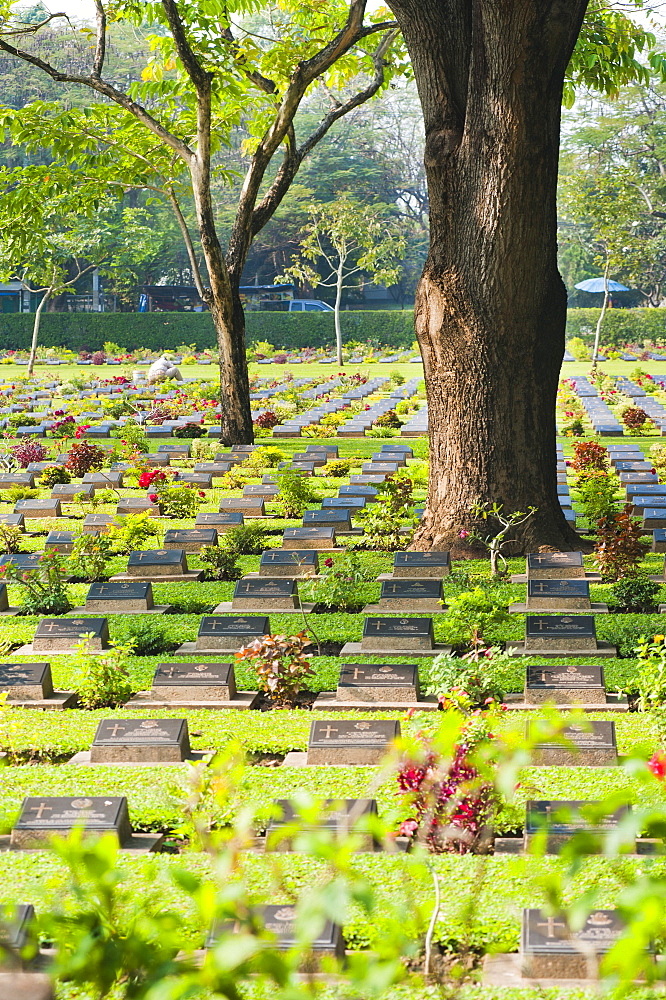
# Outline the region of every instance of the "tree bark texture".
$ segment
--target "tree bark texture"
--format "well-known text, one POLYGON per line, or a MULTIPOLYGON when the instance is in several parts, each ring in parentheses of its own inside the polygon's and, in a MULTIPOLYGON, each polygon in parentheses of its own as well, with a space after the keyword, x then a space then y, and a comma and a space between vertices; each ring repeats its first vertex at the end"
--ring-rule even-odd
POLYGON ((556 392, 565 343, 566 291, 557 269, 556 195, 562 91, 565 72, 587 5, 587 0, 387 0, 402 29, 411 56, 424 114, 426 136, 425 159, 430 201, 431 247, 417 293, 415 314, 416 332, 424 362, 429 414, 431 465, 428 504, 413 547, 445 549, 464 555, 460 532, 473 526, 473 505, 500 502, 506 514, 533 505, 539 510, 518 533, 522 550, 581 548, 580 540, 563 518, 556 491, 556 392))

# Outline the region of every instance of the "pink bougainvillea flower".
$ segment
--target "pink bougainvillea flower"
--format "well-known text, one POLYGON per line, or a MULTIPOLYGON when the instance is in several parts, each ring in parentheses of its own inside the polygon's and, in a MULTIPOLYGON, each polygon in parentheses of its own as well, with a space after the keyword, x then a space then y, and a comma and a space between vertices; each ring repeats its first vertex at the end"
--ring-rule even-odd
POLYGON ((459 537, 463 539, 469 536, 470 532, 463 530, 459 532, 459 537))

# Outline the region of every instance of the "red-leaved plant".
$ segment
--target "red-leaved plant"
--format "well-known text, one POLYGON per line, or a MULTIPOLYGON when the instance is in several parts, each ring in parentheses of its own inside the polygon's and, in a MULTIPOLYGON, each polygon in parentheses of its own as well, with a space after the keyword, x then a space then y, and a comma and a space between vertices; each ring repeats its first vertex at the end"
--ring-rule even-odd
POLYGON ((571 465, 575 472, 594 470, 607 471, 609 466, 608 457, 608 449, 594 441, 582 441, 574 443, 574 454, 571 465))
POLYGON ((619 510, 601 518, 597 523, 595 553, 597 566, 604 582, 613 582, 625 577, 636 575, 641 561, 649 548, 649 543, 641 540, 643 529, 639 521, 632 517, 633 505, 628 503, 619 510))
POLYGON ((493 739, 483 712, 478 711, 462 731, 460 740, 455 744, 451 758, 445 758, 428 742, 424 742, 424 756, 418 760, 407 760, 402 763, 397 778, 400 791, 410 796, 414 811, 414 816, 402 822, 398 833, 424 845, 432 852, 464 854, 478 851, 486 828, 495 809, 495 795, 491 783, 482 778, 472 759, 473 753, 482 741, 493 739))
POLYGON ((106 456, 105 450, 96 444, 85 441, 74 442, 69 451, 65 467, 76 477, 81 477, 90 472, 99 470, 103 467, 106 456))
POLYGON ((48 455, 47 449, 35 439, 29 438, 9 448, 9 452, 21 468, 26 468, 30 463, 44 461, 48 455))
POLYGON ((636 407, 629 407, 622 412, 621 419, 627 429, 632 430, 637 430, 643 427, 648 420, 648 414, 642 408, 636 407))
POLYGON ((295 707, 296 697, 301 689, 303 681, 314 673, 304 650, 313 644, 304 631, 292 636, 276 635, 267 635, 257 639, 242 648, 235 654, 237 661, 246 661, 251 669, 255 671, 259 680, 260 690, 271 696, 276 707, 295 707))
POLYGON ((272 410, 267 410, 257 415, 253 423, 258 427, 264 429, 271 429, 280 423, 280 419, 272 410))

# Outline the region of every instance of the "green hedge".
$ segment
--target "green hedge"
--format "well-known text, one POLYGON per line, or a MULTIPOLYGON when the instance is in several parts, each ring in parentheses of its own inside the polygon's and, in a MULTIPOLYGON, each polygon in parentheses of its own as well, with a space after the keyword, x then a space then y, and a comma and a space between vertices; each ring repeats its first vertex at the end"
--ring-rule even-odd
MULTIPOLYGON (((43 316, 40 335, 40 344, 49 347, 66 347, 75 351, 100 349, 106 341, 113 341, 126 350, 148 348, 157 351, 174 349, 183 344, 195 344, 198 349, 212 348, 216 341, 210 313, 50 313, 43 316)), ((334 343, 334 326, 333 313, 293 313, 251 312, 246 315, 247 341, 268 341, 276 347, 291 349, 330 346, 334 343)), ((370 341, 395 347, 409 348, 414 341, 413 311, 356 311, 342 314, 343 337, 347 340, 370 341)), ((0 314, 0 350, 29 349, 32 332, 33 315, 28 314, 0 314)))
MULTIPOLYGON (((128 351, 144 347, 155 351, 172 350, 183 344, 195 344, 198 350, 214 347, 215 337, 210 313, 51 313, 43 317, 39 343, 48 347, 64 346, 76 351, 100 349, 105 341, 113 341, 128 351)), ((295 349, 330 346, 334 343, 333 313, 295 313, 249 312, 246 316, 248 342, 266 340, 278 348, 295 349)), ((414 340, 413 310, 348 311, 341 315, 344 340, 368 341, 397 348, 409 348, 414 340)), ((666 309, 615 309, 608 312, 604 323, 603 344, 617 346, 628 342, 641 344, 643 340, 666 343, 666 309)), ((0 350, 27 349, 30 343, 33 318, 30 314, 0 314, 0 350)), ((593 340, 599 309, 569 309, 566 336, 593 340)))
MULTIPOLYGON (((614 309, 607 311, 604 321, 601 339, 602 345, 619 347, 628 343, 642 345, 644 340, 660 343, 666 342, 666 309, 656 308, 614 309)), ((567 331, 567 338, 581 337, 592 344, 600 310, 588 308, 586 309, 572 309, 568 310, 567 331)))

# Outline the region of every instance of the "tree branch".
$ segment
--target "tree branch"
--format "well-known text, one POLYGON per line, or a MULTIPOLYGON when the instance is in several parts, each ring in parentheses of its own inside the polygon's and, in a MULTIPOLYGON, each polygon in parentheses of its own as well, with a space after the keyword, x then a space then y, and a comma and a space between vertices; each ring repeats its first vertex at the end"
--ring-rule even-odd
POLYGON ((174 192, 172 188, 168 188, 167 192, 172 207, 179 225, 187 251, 193 275, 194 282, 202 301, 207 302, 210 297, 209 292, 205 289, 203 284, 200 270, 190 232, 183 214, 174 192))
POLYGON ((190 44, 176 3, 172 0, 161 0, 176 47, 178 55, 188 75, 197 89, 201 87, 210 86, 211 74, 203 68, 196 56, 190 44))
MULTIPOLYGON (((50 63, 28 52, 17 48, 0 37, 0 50, 5 52, 43 71, 57 82, 79 84, 90 88, 106 97, 121 107, 143 124, 188 164, 194 154, 190 147, 162 125, 141 105, 112 85, 92 75, 86 76, 61 72, 50 63)), ((100 48, 99 31, 100 26, 98 22, 97 48, 100 48)))
POLYGON ((398 32, 391 21, 391 29, 381 41, 373 54, 374 73, 371 83, 351 99, 329 113, 315 132, 297 152, 288 150, 276 177, 260 204, 256 205, 259 189, 270 160, 281 143, 293 133, 293 120, 308 86, 343 54, 350 49, 362 38, 380 29, 380 25, 361 27, 367 0, 351 0, 348 17, 345 25, 332 41, 311 58, 297 67, 285 92, 275 120, 256 150, 246 176, 230 241, 227 261, 230 272, 239 278, 252 240, 274 214, 299 168, 303 158, 326 134, 335 121, 372 97, 383 83, 386 54, 398 32))
POLYGON ((266 93, 271 95, 277 92, 276 84, 258 71, 247 68, 245 59, 242 55, 238 44, 232 33, 231 26, 227 26, 221 30, 222 37, 230 43, 230 47, 234 56, 246 77, 259 89, 266 93))
POLYGON ((51 14, 42 21, 36 24, 27 24, 23 23, 21 27, 14 30, 7 30, 1 33, 6 37, 12 37, 22 35, 34 34, 47 25, 53 20, 57 18, 64 18, 69 22, 69 16, 63 12, 51 14))
POLYGON ((386 54, 399 33, 397 29, 387 33, 381 41, 373 54, 374 73, 370 84, 345 102, 337 104, 324 118, 317 128, 293 154, 285 158, 273 182, 263 198, 253 211, 252 232, 253 237, 264 227, 276 210, 289 187, 303 160, 328 132, 335 122, 372 98, 383 84, 386 65, 386 54))

